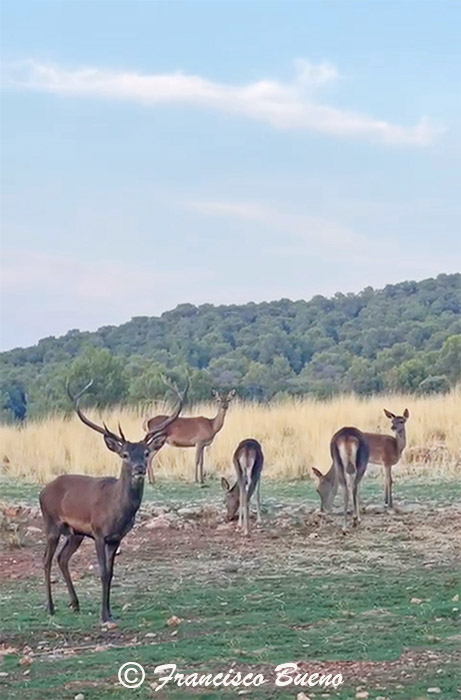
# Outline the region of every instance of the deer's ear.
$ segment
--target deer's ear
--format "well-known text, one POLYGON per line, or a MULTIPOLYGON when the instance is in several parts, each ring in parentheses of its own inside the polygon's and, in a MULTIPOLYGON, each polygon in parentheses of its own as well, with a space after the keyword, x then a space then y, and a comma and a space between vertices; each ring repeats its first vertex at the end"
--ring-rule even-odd
POLYGON ((227 479, 223 477, 221 479, 221 485, 222 489, 226 492, 230 490, 230 485, 227 479))
POLYGON ((219 398, 219 394, 216 389, 213 388, 211 391, 211 396, 212 394, 213 398, 217 399, 219 398))
POLYGON ((390 419, 391 419, 395 418, 395 414, 394 414, 386 409, 383 409, 385 415, 390 419))
POLYGON ((403 416, 405 419, 406 420, 408 419, 410 414, 409 413, 408 409, 406 408, 404 411, 403 416))
POLYGON ((321 479, 324 475, 315 467, 312 468, 313 473, 317 478, 321 479))
POLYGON ((236 389, 232 389, 228 394, 227 399, 229 400, 233 399, 236 395, 236 389))
POLYGON ((122 444, 118 441, 107 435, 104 435, 104 439, 106 446, 109 450, 118 454, 120 454, 120 453, 122 449, 122 444))

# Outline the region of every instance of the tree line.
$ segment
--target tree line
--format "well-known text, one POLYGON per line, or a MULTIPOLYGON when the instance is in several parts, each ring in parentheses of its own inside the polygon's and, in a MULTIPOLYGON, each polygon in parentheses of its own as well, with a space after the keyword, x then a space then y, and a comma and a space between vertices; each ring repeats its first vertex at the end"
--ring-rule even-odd
POLYGON ((165 389, 160 377, 162 373, 180 384, 188 372, 191 381, 189 400, 193 402, 209 398, 212 386, 225 389, 236 387, 241 398, 264 401, 289 395, 310 395, 325 399, 339 393, 352 392, 362 395, 391 391, 423 393, 447 391, 461 379, 460 274, 442 275, 419 282, 407 281, 378 290, 368 287, 357 294, 335 294, 331 299, 317 295, 309 301, 282 299, 278 301, 224 306, 182 304, 158 317, 136 317, 121 326, 105 326, 94 332, 70 330, 65 336, 44 338, 32 347, 16 349, 0 354, 0 416, 3 421, 31 418, 70 408, 64 386, 68 378, 77 387, 94 378, 87 402, 101 407, 120 403, 137 404, 164 397, 165 389))

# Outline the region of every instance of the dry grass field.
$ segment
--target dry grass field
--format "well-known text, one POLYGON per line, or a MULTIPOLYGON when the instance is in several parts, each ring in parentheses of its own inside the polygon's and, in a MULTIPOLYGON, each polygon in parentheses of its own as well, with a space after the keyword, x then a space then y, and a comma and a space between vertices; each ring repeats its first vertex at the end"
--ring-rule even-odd
MULTIPOLYGON (((263 405, 240 402, 231 404, 224 426, 205 456, 205 468, 208 475, 232 474, 231 455, 238 442, 245 437, 255 437, 262 442, 266 460, 265 480, 291 480, 309 476, 313 465, 326 472, 329 466, 329 441, 334 431, 345 425, 354 425, 368 431, 389 432, 389 422, 383 414, 383 407, 400 414, 407 407, 411 413, 407 428, 408 444, 398 471, 399 476, 410 475, 453 477, 457 475, 461 461, 461 432, 458 425, 461 412, 461 387, 446 396, 418 397, 407 395, 380 396, 364 399, 348 395, 325 402, 304 398, 263 405)), ((100 475, 119 473, 119 460, 106 449, 101 438, 81 424, 76 415, 70 417, 56 416, 29 423, 23 427, 0 426, 0 457, 3 461, 4 476, 44 483, 63 471, 100 475)), ((155 468, 159 479, 193 480, 194 450, 165 447, 158 455, 155 468)), ((94 411, 88 414, 95 419, 104 420, 115 429, 119 419, 127 437, 136 440, 142 436, 142 421, 145 416, 165 411, 165 406, 153 405, 149 409, 117 408, 104 412, 103 417, 94 411)), ((208 404, 189 407, 183 415, 215 415, 215 405, 208 404)))

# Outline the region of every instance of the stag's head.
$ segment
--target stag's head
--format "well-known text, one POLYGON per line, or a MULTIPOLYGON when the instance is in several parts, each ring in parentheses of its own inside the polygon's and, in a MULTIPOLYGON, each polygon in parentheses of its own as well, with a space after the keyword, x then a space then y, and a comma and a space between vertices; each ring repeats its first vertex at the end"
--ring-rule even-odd
POLYGON ((236 395, 236 391, 237 390, 233 389, 229 392, 219 392, 215 389, 212 389, 212 395, 221 410, 227 411, 229 405, 232 400, 236 395))
POLYGON ((409 417, 409 413, 408 409, 404 409, 403 415, 399 416, 391 412, 383 408, 385 416, 391 420, 391 429, 399 435, 404 434, 405 430, 405 423, 409 417))
POLYGON ((321 473, 317 468, 313 467, 313 474, 318 479, 317 492, 320 496, 321 504, 320 509, 322 513, 331 510, 332 503, 334 496, 334 470, 331 470, 326 474, 321 473))
POLYGON ((149 462, 153 457, 165 444, 167 437, 166 429, 179 415, 183 405, 188 386, 182 396, 178 391, 178 405, 174 413, 166 419, 152 431, 147 433, 143 440, 136 442, 131 442, 126 439, 120 424, 118 426, 118 434, 111 431, 104 422, 101 427, 89 419, 82 411, 79 405, 81 396, 93 385, 93 379, 77 395, 71 395, 68 381, 67 386, 67 392, 74 405, 75 410, 78 416, 83 423, 103 436, 107 448, 118 455, 122 459, 124 472, 129 475, 133 482, 138 483, 144 480, 149 462))
POLYGON ((221 486, 225 494, 224 501, 226 507, 227 515, 227 519, 229 522, 236 519, 238 513, 239 505, 239 492, 238 483, 236 482, 232 488, 227 479, 223 477, 221 479, 221 486))

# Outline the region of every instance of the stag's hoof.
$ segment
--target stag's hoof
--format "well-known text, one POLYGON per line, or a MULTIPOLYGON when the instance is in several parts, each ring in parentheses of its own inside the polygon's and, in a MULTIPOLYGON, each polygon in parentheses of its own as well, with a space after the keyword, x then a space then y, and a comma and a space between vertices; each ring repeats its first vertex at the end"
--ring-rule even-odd
POLYGON ((55 606, 53 605, 49 606, 47 606, 47 611, 49 615, 54 615, 55 613, 55 606))
POLYGON ((74 612, 78 613, 80 612, 80 608, 79 603, 78 601, 72 601, 69 605, 69 606, 74 612))

